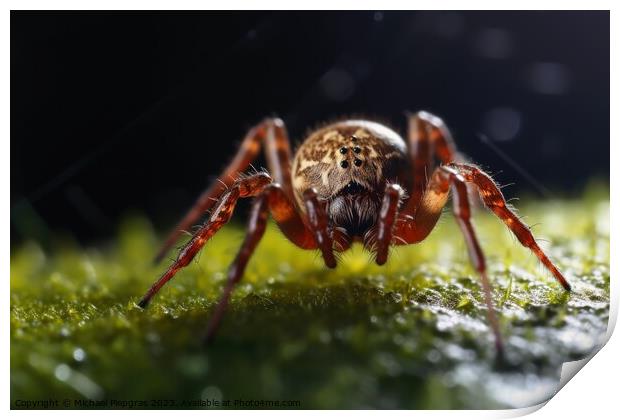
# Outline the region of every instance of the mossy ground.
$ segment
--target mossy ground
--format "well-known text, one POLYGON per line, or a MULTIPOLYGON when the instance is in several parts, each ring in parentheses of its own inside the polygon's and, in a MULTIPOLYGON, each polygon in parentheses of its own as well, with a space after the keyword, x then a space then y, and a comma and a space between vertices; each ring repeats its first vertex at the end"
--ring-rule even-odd
POLYGON ((134 304, 165 267, 150 264, 160 242, 145 217, 129 217, 122 225, 112 246, 85 248, 67 244, 48 254, 34 243, 26 243, 11 253, 11 400, 14 408, 16 399, 173 400, 177 405, 189 400, 296 400, 301 408, 503 408, 527 406, 547 399, 556 389, 562 362, 584 357, 600 344, 607 327, 609 300, 609 217, 608 188, 591 189, 580 199, 519 202, 520 213, 528 223, 536 222, 535 235, 549 240, 544 246, 575 288, 569 296, 496 218, 479 209, 475 223, 488 257, 495 301, 501 315, 502 331, 506 341, 508 362, 500 368, 494 364, 494 351, 478 280, 469 265, 462 237, 449 213, 443 216, 439 226, 423 244, 395 249, 387 266, 377 267, 360 247, 344 254, 337 270, 326 270, 317 254, 293 248, 274 227, 270 227, 233 298, 215 342, 205 349, 199 341, 224 282, 225 272, 244 234, 241 224, 223 228, 192 265, 177 275, 145 311, 134 304))

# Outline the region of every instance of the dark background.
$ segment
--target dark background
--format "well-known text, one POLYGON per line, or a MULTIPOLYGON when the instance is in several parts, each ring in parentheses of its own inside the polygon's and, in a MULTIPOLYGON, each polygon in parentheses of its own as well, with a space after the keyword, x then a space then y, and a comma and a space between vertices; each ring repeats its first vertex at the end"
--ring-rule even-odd
POLYGON ((363 12, 97 13, 11 13, 11 242, 32 238, 45 242, 51 232, 66 231, 85 242, 112 236, 122 215, 134 208, 149 216, 159 231, 168 230, 231 157, 246 130, 267 115, 282 116, 296 144, 311 126, 340 116, 363 115, 387 121, 402 132, 406 125, 403 111, 425 109, 441 115, 450 126, 461 150, 496 176, 499 184, 516 183, 504 191, 509 197, 530 191, 545 199, 556 194, 577 194, 591 178, 609 179, 609 12, 363 12), (519 165, 523 171, 501 157, 501 153, 519 165))

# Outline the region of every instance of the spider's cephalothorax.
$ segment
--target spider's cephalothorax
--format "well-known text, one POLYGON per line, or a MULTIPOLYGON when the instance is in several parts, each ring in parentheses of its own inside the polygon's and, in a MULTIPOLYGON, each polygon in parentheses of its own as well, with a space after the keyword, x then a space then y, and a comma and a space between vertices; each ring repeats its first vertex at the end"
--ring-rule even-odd
POLYGON ((363 238, 364 234, 375 225, 379 212, 386 182, 393 182, 408 187, 410 182, 411 174, 405 142, 397 133, 381 124, 360 120, 348 120, 326 126, 312 133, 302 144, 295 155, 292 166, 292 181, 296 200, 299 208, 303 210, 303 193, 310 188, 316 189, 319 198, 324 201, 330 225, 342 229, 353 239, 363 238))
POLYGON ((491 289, 487 276, 485 258, 472 225, 468 185, 477 190, 485 206, 502 220, 524 246, 530 249, 566 290, 571 290, 568 282, 539 246, 529 230, 507 205, 502 193, 491 177, 476 166, 458 161, 455 147, 449 131, 441 119, 423 111, 410 116, 406 141, 391 129, 379 123, 363 120, 346 120, 328 125, 316 130, 305 139, 293 159, 284 123, 278 119, 267 119, 250 130, 242 142, 238 153, 216 182, 206 190, 168 238, 158 256, 160 260, 175 242, 181 232, 185 231, 209 210, 211 214, 180 252, 168 269, 143 297, 139 305, 144 308, 156 293, 181 269, 189 264, 200 249, 230 219, 239 197, 255 197, 249 220, 246 237, 229 271, 226 286, 209 324, 207 337, 211 338, 221 318, 233 289, 242 276, 246 266, 265 230, 269 213, 286 238, 300 248, 319 250, 326 265, 332 268, 336 266, 335 253, 347 250, 353 241, 361 240, 374 254, 377 264, 385 264, 390 247, 417 243, 424 240, 434 228, 451 192, 455 217, 464 236, 472 264, 479 274, 498 351, 502 349, 501 337, 491 298, 491 289), (262 147, 265 151, 269 172, 259 172, 239 177, 257 157, 262 147))

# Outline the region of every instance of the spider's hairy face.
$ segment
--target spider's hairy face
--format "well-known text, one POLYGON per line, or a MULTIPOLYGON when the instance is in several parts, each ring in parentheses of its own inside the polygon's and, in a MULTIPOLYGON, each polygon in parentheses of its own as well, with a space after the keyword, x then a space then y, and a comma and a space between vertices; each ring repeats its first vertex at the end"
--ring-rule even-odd
POLYGON ((310 188, 315 188, 320 198, 326 201, 326 208, 332 227, 343 228, 351 238, 362 238, 367 231, 375 225, 378 216, 386 181, 396 181, 408 186, 408 162, 405 142, 396 132, 378 123, 355 120, 348 120, 326 126, 312 133, 297 150, 292 167, 293 184, 297 201, 300 208, 304 208, 302 200, 303 192, 310 188))

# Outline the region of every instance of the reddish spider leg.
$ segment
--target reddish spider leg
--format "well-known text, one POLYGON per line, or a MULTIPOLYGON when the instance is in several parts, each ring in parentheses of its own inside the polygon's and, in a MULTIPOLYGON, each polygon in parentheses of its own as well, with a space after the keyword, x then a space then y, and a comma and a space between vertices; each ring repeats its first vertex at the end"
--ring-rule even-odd
MULTIPOLYGON (((279 185, 271 183, 272 179, 267 173, 261 172, 239 180, 221 196, 212 215, 200 228, 186 245, 180 251, 177 258, 164 274, 153 285, 140 301, 138 306, 145 307, 156 293, 182 268, 188 265, 197 253, 220 228, 229 221, 239 198, 257 196, 257 201, 266 201, 273 217, 283 233, 291 242, 303 249, 317 249, 315 234, 307 227, 293 204, 279 185)), ((248 238, 256 230, 254 221, 258 216, 259 208, 254 205, 250 220, 248 238)), ((309 212, 314 219, 321 220, 326 217, 324 213, 316 215, 313 207, 309 212)), ((237 265, 236 271, 242 273, 245 262, 242 267, 238 265, 239 254, 232 266, 237 265)), ((326 259, 333 259, 333 252, 326 254, 326 259)), ((244 243, 243 249, 248 246, 244 243)))
MULTIPOLYGON (((414 243, 423 240, 435 226, 448 197, 436 197, 433 193, 428 191, 428 176, 433 170, 433 157, 435 153, 444 164, 450 163, 455 159, 456 149, 450 133, 440 118, 424 111, 409 116, 408 142, 409 148, 409 157, 413 167, 412 185, 408 200, 399 213, 398 205, 403 193, 396 194, 395 187, 402 191, 399 186, 391 185, 387 186, 379 219, 377 235, 377 250, 376 261, 380 266, 386 262, 390 245, 393 239, 393 229, 396 224, 402 225, 403 221, 398 221, 397 216, 411 224, 415 220, 418 227, 415 232, 408 230, 409 237, 400 238, 396 244, 403 243, 414 243)), ((475 233, 472 238, 473 243, 477 244, 475 233)), ((484 262, 484 257, 481 252, 480 257, 484 262)))
MULTIPOLYGON (((439 118, 425 111, 421 111, 408 117, 408 136, 409 158, 413 166, 412 185, 408 200, 402 210, 398 212, 398 206, 403 196, 402 188, 396 184, 386 185, 381 211, 378 219, 376 264, 383 265, 387 260, 389 247, 393 239, 393 228, 398 216, 409 218, 416 215, 419 206, 430 206, 430 196, 422 197, 427 188, 428 175, 433 169, 433 157, 435 153, 443 163, 448 163, 454 160, 456 152, 454 142, 447 128, 439 118)), ((424 225, 429 226, 429 230, 424 237, 432 230, 437 219, 433 221, 435 214, 422 211, 418 218, 428 219, 424 225)), ((441 209, 446 203, 438 200, 437 205, 441 204, 441 209)), ((473 241, 477 242, 474 234, 473 241)), ((436 213, 437 218, 441 213, 436 213)))
POLYGON ((377 263, 382 264, 387 258, 388 247, 392 237, 390 222, 395 219, 392 225, 397 238, 396 245, 420 242, 428 235, 435 225, 447 201, 450 187, 452 184, 454 197, 453 203, 455 216, 466 242, 471 263, 480 275, 483 288, 489 321, 495 337, 496 347, 501 354, 503 347, 498 323, 491 299, 491 288, 486 272, 485 258, 470 220, 471 212, 466 182, 473 184, 478 190, 486 206, 496 214, 513 232, 524 247, 530 248, 564 288, 570 292, 570 286, 561 273, 538 246, 530 231, 508 208, 502 193, 489 175, 472 165, 451 163, 455 155, 454 143, 448 130, 440 119, 428 113, 421 112, 410 118, 410 145, 411 157, 414 163, 414 188, 410 200, 401 212, 401 219, 396 219, 398 202, 401 196, 395 194, 393 185, 387 187, 378 228, 385 230, 385 234, 378 233, 378 238, 383 238, 378 244, 377 263), (420 189, 419 185, 425 183, 426 172, 432 163, 431 147, 436 146, 436 153, 445 165, 434 171, 427 185, 420 189))
POLYGON ((314 233, 305 226, 295 207, 278 184, 271 184, 255 199, 248 222, 246 237, 236 257, 229 269, 226 285, 218 303, 210 319, 205 338, 205 342, 211 342, 227 307, 233 290, 242 277, 249 260, 265 231, 269 211, 285 235, 294 243, 302 248, 309 249, 314 249, 318 247, 321 251, 326 264, 330 267, 335 267, 336 263, 332 247, 332 241, 327 229, 327 217, 318 199, 315 191, 309 189, 304 195, 310 227, 314 233))
MULTIPOLYGON (((233 290, 242 277, 249 260, 265 231, 269 211, 286 236, 292 241, 302 248, 316 248, 317 244, 312 233, 304 224, 294 205, 288 198, 281 187, 276 184, 271 184, 255 199, 248 222, 246 237, 239 251, 229 269, 226 285, 217 305, 210 319, 205 339, 208 343, 212 340, 227 307, 233 290)), ((325 214, 315 201, 316 195, 308 199, 315 206, 308 209, 309 218, 316 220, 318 224, 323 224, 326 218, 325 214)), ((326 262, 335 261, 331 247, 327 253, 321 247, 326 262)))
MULTIPOLYGON (((224 313, 233 290, 242 277, 249 260, 264 233, 268 214, 270 213, 286 237, 299 247, 306 249, 316 249, 315 233, 308 229, 293 204, 279 185, 271 183, 271 179, 267 173, 259 173, 238 181, 220 199, 213 214, 181 251, 177 259, 145 295, 138 304, 144 308, 156 293, 182 268, 188 265, 197 253, 214 234, 230 219, 237 201, 241 197, 257 196, 251 210, 245 239, 228 272, 226 285, 208 325, 206 337, 207 341, 212 339, 224 313)), ((326 216, 319 205, 308 209, 309 217, 317 221, 317 225, 326 225, 326 216)), ((322 251, 327 264, 329 259, 334 260, 333 252, 330 247, 328 252, 322 251)), ((308 201, 314 201, 311 193, 308 201)), ((328 235, 326 229, 322 235, 328 235)))
POLYGON ((224 170, 218 179, 220 182, 215 182, 202 193, 196 202, 168 236, 154 261, 159 262, 176 242, 182 232, 186 231, 210 209, 214 206, 217 198, 233 185, 235 177, 248 169, 261 150, 261 145, 265 144, 265 154, 269 169, 275 181, 280 184, 288 197, 292 199, 293 193, 290 172, 291 151, 284 123, 279 119, 266 119, 248 132, 241 144, 238 152, 231 162, 224 170))
POLYGON ((228 190, 221 196, 213 213, 205 224, 196 232, 188 243, 182 248, 174 262, 160 278, 159 280, 154 283, 138 304, 140 307, 145 308, 156 293, 182 268, 188 265, 193 259, 197 253, 214 234, 225 224, 230 220, 237 202, 240 197, 246 197, 255 196, 261 192, 272 180, 268 174, 264 173, 258 173, 238 181, 228 190))
MULTIPOLYGON (((224 292, 217 305, 207 331, 207 338, 211 339, 227 306, 232 291, 242 276, 249 259, 264 232, 268 209, 283 233, 292 243, 303 249, 320 249, 324 260, 327 266, 334 267, 336 263, 332 246, 332 238, 328 229, 328 223, 323 204, 319 200, 314 190, 305 191, 304 199, 308 221, 298 211, 292 200, 290 172, 290 149, 283 123, 279 120, 268 120, 251 131, 260 131, 261 125, 266 131, 262 137, 250 133, 245 139, 251 138, 254 143, 259 140, 265 143, 270 170, 285 184, 272 183, 271 177, 265 173, 258 173, 236 181, 228 190, 224 190, 216 204, 212 215, 183 248, 174 262, 162 276, 152 286, 139 303, 142 308, 146 307, 155 294, 181 269, 188 265, 202 247, 231 217, 238 198, 257 196, 249 220, 246 238, 239 252, 230 267, 224 292)), ((342 249, 347 247, 346 239, 335 233, 334 238, 342 249)), ((238 154, 235 160, 240 159, 238 154)))
MULTIPOLYGON (((290 201, 279 186, 275 184, 270 184, 263 193, 256 198, 249 217, 246 236, 242 246, 230 267, 224 291, 207 326, 206 342, 212 341, 219 326, 233 291, 243 275, 246 266, 264 233, 267 222, 268 211, 271 213, 289 239, 303 238, 306 242, 313 236, 308 229, 303 230, 303 222, 290 201), (291 238, 287 233, 286 228, 295 233, 291 238)), ((312 229, 317 229, 321 232, 315 235, 316 243, 308 248, 320 248, 327 265, 335 267, 336 263, 331 245, 332 243, 327 230, 327 217, 317 198, 316 191, 308 190, 304 195, 307 207, 308 217, 312 229)))
POLYGON ((398 213, 398 206, 404 194, 403 188, 396 184, 388 184, 386 186, 377 224, 376 249, 376 264, 383 265, 387 260, 390 245, 392 242, 392 232, 398 213))
POLYGON ((498 187, 489 175, 473 165, 458 163, 452 163, 441 168, 444 171, 451 174, 452 180, 458 175, 466 182, 475 185, 486 207, 488 208, 500 218, 515 235, 519 241, 523 246, 528 248, 536 255, 539 260, 553 275, 566 291, 571 291, 571 287, 560 271, 551 261, 537 243, 530 230, 508 207, 504 197, 498 187))
MULTIPOLYGON (((436 148, 436 153, 444 165, 440 169, 450 174, 450 179, 455 197, 453 205, 455 216, 465 237, 472 263, 482 275, 486 267, 484 255, 482 251, 470 220, 471 211, 466 183, 474 185, 478 191, 486 207, 492 211, 511 229, 522 245, 530 249, 566 290, 570 292, 570 286, 562 274, 549 259, 536 242, 531 232, 508 207, 505 199, 499 188, 489 175, 473 165, 454 162, 456 155, 456 150, 451 134, 446 126, 440 118, 423 111, 413 116, 410 120, 410 130, 418 133, 410 135, 410 141, 419 140, 415 143, 425 143, 430 150, 429 143, 436 148)), ((442 183, 438 180, 433 181, 433 176, 421 198, 421 209, 414 214, 415 225, 420 226, 421 222, 431 226, 420 231, 424 236, 420 240, 426 237, 438 219, 439 215, 435 209, 442 199, 433 188, 442 183)), ((412 207, 410 203, 402 213, 411 214, 406 211, 412 207)), ((424 162, 416 166, 424 166, 424 162)), ((416 234, 412 234, 414 242, 416 234)), ((444 187, 439 187, 440 192, 444 187)))
POLYGON ((323 205, 319 200, 317 192, 313 187, 304 192, 303 197, 310 227, 315 233, 316 246, 321 250, 326 266, 332 268, 336 268, 336 261, 333 250, 333 242, 328 227, 329 221, 323 205))
MULTIPOLYGON (((453 177, 453 212, 465 240, 470 260, 472 265, 479 275, 487 308, 487 317, 493 333, 495 344, 498 354, 503 354, 503 346, 499 324, 492 300, 492 288, 486 272, 486 260, 473 226, 470 219, 471 213, 468 190, 461 177, 453 177)), ((434 146, 435 152, 443 164, 448 164, 456 159, 456 148, 450 132, 441 119, 431 114, 421 111, 410 119, 410 136, 419 135, 419 143, 425 143, 429 149, 434 146)), ((432 213, 432 211, 422 211, 420 215, 413 213, 418 221, 425 222, 432 229, 438 220, 432 213)), ((435 200, 441 202, 433 193, 423 197, 432 199, 427 203, 431 203, 435 200)), ((436 184, 442 183, 439 176, 434 179, 436 184)), ((424 232, 426 237, 431 231, 424 232)), ((424 204, 425 209, 429 206, 424 204)))

